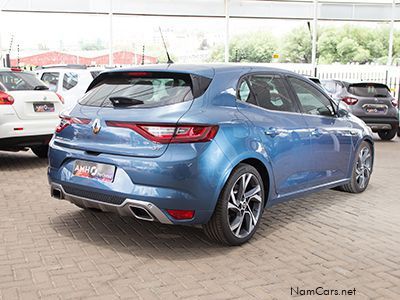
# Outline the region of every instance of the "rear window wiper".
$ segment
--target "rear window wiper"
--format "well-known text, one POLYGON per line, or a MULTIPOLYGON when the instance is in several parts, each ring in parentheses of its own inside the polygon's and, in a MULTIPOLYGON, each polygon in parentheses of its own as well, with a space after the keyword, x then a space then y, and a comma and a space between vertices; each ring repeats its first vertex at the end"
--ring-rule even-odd
POLYGON ((38 85, 34 87, 33 90, 48 90, 49 88, 47 86, 43 85, 38 85))
POLYGON ((374 95, 374 97, 388 97, 388 95, 382 94, 378 94, 374 95))
POLYGON ((109 97, 109 99, 115 107, 120 106, 132 106, 137 105, 144 104, 144 102, 140 100, 132 98, 120 96, 115 96, 117 97, 109 97))

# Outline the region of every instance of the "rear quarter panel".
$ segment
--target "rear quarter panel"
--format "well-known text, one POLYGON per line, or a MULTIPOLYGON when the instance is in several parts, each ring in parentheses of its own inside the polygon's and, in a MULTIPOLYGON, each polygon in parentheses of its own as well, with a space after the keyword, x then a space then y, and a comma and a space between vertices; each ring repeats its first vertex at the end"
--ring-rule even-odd
MULTIPOLYGON (((268 171, 270 181, 273 180, 272 169, 268 159, 268 155, 263 149, 260 139, 253 129, 250 121, 242 114, 238 111, 236 101, 236 89, 238 81, 243 74, 248 73, 250 69, 244 68, 239 72, 235 71, 217 72, 207 92, 202 99, 198 99, 194 101, 191 108, 179 121, 181 123, 191 123, 218 124, 219 130, 214 140, 225 155, 228 160, 218 166, 224 170, 222 173, 224 175, 217 179, 218 183, 215 190, 215 205, 219 195, 234 168, 241 162, 247 159, 256 159, 263 163, 268 171)), ((267 182, 270 187, 269 191, 268 198, 274 193, 273 188, 274 184, 267 182)))

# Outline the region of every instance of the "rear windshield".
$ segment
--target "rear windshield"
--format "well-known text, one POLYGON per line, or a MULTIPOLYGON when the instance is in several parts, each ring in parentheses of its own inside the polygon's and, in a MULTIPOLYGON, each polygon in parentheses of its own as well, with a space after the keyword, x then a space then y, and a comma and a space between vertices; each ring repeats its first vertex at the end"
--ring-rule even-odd
POLYGON ((5 72, 0 72, 0 81, 5 87, 9 91, 29 90, 33 90, 38 87, 45 87, 45 84, 41 81, 33 74, 18 72, 7 71, 5 72))
POLYGON ((191 80, 190 76, 186 74, 174 74, 170 73, 162 74, 158 73, 136 72, 126 72, 128 73, 107 74, 92 88, 85 95, 79 102, 81 105, 103 107, 113 107, 116 99, 128 104, 127 107, 131 106, 138 107, 151 107, 172 104, 193 99, 191 80))
POLYGON ((348 90, 351 94, 362 97, 390 97, 390 93, 388 88, 386 85, 382 84, 375 84, 368 83, 364 84, 357 84, 349 85, 348 90))

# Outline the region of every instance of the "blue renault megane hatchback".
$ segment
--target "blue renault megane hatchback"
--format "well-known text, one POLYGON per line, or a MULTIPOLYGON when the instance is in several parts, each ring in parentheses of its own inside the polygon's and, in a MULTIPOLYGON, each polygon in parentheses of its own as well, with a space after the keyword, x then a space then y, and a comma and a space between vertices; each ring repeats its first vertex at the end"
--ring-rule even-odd
POLYGON ((170 224, 202 225, 207 235, 211 238, 229 245, 238 245, 250 240, 258 227, 264 208, 288 199, 324 188, 336 188, 353 193, 361 193, 367 188, 373 167, 374 148, 370 130, 360 119, 336 107, 324 90, 305 77, 287 71, 256 66, 228 65, 178 65, 172 64, 113 70, 102 73, 91 83, 86 94, 73 109, 63 115, 50 144, 48 176, 53 197, 67 200, 82 208, 114 212, 124 216, 170 224))

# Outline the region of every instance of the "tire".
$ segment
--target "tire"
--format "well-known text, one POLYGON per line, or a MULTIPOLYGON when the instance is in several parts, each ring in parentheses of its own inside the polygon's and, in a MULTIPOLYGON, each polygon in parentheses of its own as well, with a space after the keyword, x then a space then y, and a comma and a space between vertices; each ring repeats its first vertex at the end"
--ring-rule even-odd
POLYGON ((350 182, 344 185, 339 187, 340 190, 351 193, 360 193, 366 190, 368 186, 370 178, 372 171, 373 164, 372 147, 369 143, 364 141, 362 142, 357 151, 354 161, 352 170, 352 174, 350 182))
POLYGON ((399 125, 397 132, 397 136, 400 137, 400 127, 399 125))
POLYGON ((209 222, 203 226, 203 230, 209 238, 223 244, 233 246, 241 245, 251 239, 259 225, 260 220, 264 209, 265 199, 265 194, 263 181, 261 176, 255 168, 246 164, 239 164, 232 172, 221 193, 217 204, 213 214, 209 222), (249 194, 246 199, 245 193, 249 194))
POLYGON ((47 158, 48 156, 48 145, 42 145, 40 146, 36 146, 31 148, 32 151, 37 157, 42 158, 47 158))
POLYGON ((396 127, 395 129, 387 130, 382 130, 378 131, 378 134, 381 139, 387 141, 393 139, 396 135, 398 130, 396 127))

